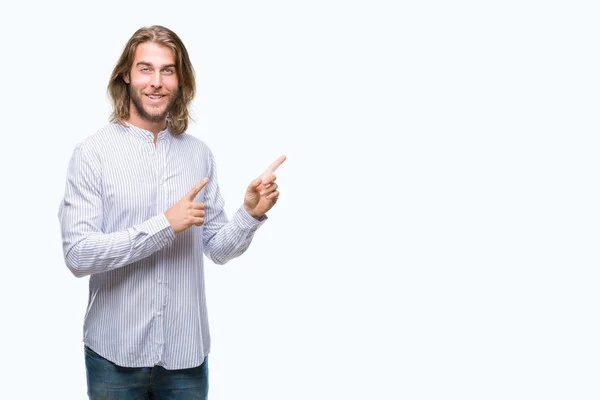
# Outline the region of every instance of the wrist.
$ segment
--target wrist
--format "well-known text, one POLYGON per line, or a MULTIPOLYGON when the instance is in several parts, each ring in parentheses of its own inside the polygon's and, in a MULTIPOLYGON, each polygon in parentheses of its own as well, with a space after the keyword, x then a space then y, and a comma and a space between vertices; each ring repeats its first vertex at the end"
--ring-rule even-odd
POLYGON ((265 215, 263 214, 259 214, 255 213, 251 210, 245 205, 244 206, 244 207, 247 213, 252 217, 257 220, 259 220, 265 215))

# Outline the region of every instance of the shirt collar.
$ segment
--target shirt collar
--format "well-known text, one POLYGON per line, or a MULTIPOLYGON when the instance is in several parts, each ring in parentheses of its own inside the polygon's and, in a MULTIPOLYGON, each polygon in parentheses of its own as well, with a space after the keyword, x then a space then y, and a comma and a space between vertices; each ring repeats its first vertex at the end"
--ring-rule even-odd
MULTIPOLYGON (((125 122, 125 126, 131 133, 140 138, 146 141, 150 142, 154 142, 154 133, 136 126, 128 122, 125 122)), ((169 136, 170 136, 170 130, 167 124, 167 126, 164 130, 160 131, 158 135, 157 140, 161 140, 169 136)))

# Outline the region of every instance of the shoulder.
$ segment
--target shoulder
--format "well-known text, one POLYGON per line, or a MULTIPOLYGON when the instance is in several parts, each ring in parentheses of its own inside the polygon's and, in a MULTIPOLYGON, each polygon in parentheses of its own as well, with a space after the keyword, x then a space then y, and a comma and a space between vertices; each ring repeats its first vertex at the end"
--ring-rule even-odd
POLYGON ((114 147, 123 147, 123 141, 126 136, 125 127, 115 123, 112 123, 103 127, 94 133, 90 135, 77 144, 74 149, 72 158, 78 162, 89 164, 94 166, 97 170, 101 170, 103 162, 114 147))
POLYGON ((116 123, 112 123, 103 127, 94 133, 90 135, 82 141, 76 145, 76 150, 78 150, 87 153, 98 153, 107 148, 109 144, 113 144, 123 138, 126 134, 125 130, 126 128, 116 123))

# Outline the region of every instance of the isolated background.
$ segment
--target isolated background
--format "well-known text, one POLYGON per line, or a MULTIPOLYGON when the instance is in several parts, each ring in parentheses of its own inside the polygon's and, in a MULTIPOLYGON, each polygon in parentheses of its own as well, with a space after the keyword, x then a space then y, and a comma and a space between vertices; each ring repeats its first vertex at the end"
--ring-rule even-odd
POLYGON ((206 142, 216 155, 220 183, 230 215, 240 206, 246 185, 282 153, 289 157, 278 173, 282 196, 246 254, 223 267, 207 263, 207 292, 213 344, 210 360, 210 399, 600 399, 599 255, 600 224, 598 111, 600 106, 598 9, 593 1, 299 1, 97 2, 90 4, 59 1, 11 3, 0 12, 2 113, 1 162, 3 226, 0 302, 3 384, 1 398, 85 399, 82 326, 87 297, 87 278, 75 279, 63 264, 57 212, 64 188, 67 164, 76 144, 106 124, 110 109, 105 90, 110 73, 128 37, 142 25, 163 24, 178 33, 187 46, 197 73, 198 96, 193 106, 195 121, 188 132, 206 142))

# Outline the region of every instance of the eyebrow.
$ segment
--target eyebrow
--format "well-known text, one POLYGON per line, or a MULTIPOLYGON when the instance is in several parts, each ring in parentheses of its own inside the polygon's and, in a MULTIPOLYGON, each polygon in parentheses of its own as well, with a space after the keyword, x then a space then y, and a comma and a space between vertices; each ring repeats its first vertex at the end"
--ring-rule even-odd
MULTIPOLYGON (((136 63, 136 67, 143 66, 147 66, 151 67, 153 66, 151 63, 143 61, 136 63)), ((161 67, 162 69, 167 68, 174 68, 177 66, 174 64, 167 64, 169 65, 164 65, 161 67)))

